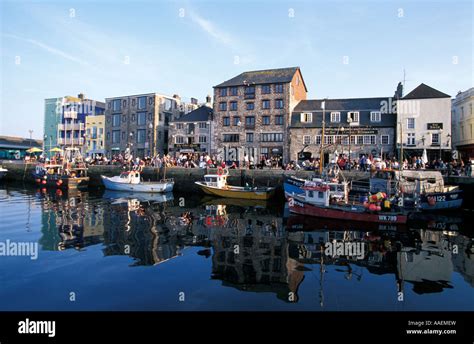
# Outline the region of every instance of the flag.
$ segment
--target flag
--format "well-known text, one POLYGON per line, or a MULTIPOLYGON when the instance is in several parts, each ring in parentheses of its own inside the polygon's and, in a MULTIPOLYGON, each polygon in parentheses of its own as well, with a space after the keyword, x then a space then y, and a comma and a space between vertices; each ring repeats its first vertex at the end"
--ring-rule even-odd
POLYGON ((321 105, 321 109, 325 110, 325 101, 322 101, 321 105))

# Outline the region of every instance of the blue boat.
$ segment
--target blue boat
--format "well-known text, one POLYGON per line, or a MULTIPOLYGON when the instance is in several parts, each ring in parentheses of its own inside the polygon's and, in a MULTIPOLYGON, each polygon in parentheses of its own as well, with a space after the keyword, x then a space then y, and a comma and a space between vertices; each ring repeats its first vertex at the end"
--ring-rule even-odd
MULTIPOLYGON (((420 201, 419 205, 422 210, 435 210, 452 209, 461 208, 463 201, 463 197, 462 190, 456 187, 452 190, 445 190, 442 192, 422 193, 420 196, 420 201)), ((452 187, 444 187, 447 188, 454 188, 452 187)))
POLYGON ((305 193, 303 189, 302 189, 304 185, 306 180, 301 178, 297 178, 296 176, 285 176, 283 185, 286 199, 287 198, 296 195, 301 195, 305 193))

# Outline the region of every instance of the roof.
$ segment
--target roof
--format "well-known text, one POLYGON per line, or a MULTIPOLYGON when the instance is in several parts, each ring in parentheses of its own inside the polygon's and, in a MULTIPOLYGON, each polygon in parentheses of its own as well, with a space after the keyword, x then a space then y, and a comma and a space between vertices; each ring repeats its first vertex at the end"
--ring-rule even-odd
POLYGON ((297 112, 301 112, 322 111, 321 103, 325 100, 325 107, 326 111, 338 111, 367 110, 376 110, 381 108, 383 101, 389 102, 389 97, 379 97, 375 98, 357 98, 335 99, 321 99, 301 100, 294 109, 293 111, 297 112))
POLYGON ((209 107, 205 106, 202 106, 188 113, 173 121, 174 122, 200 122, 207 121, 212 119, 213 111, 213 109, 209 107))
POLYGON ((0 136, 0 147, 3 148, 25 149, 29 149, 31 147, 35 147, 42 148, 43 144, 43 141, 34 139, 25 138, 10 136, 0 136))
POLYGON ((452 98, 448 95, 433 88, 423 83, 417 87, 401 99, 419 99, 440 98, 452 98))
MULTIPOLYGON (((222 83, 213 87, 219 87, 240 86, 250 84, 260 84, 283 83, 290 83, 297 71, 301 72, 299 67, 287 67, 289 68, 271 69, 264 70, 250 71, 244 72, 222 83)), ((303 82, 304 85, 304 79, 303 82)))
POLYGON ((291 123, 291 128, 315 128, 322 127, 323 111, 321 107, 322 101, 325 101, 325 126, 328 128, 336 128, 347 125, 348 112, 353 111, 359 112, 359 125, 354 128, 373 127, 395 127, 396 123, 396 114, 389 112, 391 105, 389 97, 379 97, 377 98, 359 98, 337 99, 323 99, 303 100, 299 102, 292 112, 291 123), (370 122, 370 111, 378 111, 382 112, 380 122, 370 122), (313 113, 312 122, 306 123, 301 122, 301 118, 300 113, 309 112, 313 113), (331 122, 331 112, 340 112, 340 122, 331 122), (385 104, 388 109, 383 109, 385 104))

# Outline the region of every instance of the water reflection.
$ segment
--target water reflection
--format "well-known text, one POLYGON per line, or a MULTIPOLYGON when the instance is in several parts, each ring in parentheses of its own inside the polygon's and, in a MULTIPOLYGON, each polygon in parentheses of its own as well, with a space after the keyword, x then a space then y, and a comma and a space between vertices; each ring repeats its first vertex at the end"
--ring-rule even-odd
POLYGON ((400 293, 409 289, 418 294, 438 293, 454 287, 452 279, 453 272, 460 273, 467 284, 474 288, 474 272, 472 232, 464 227, 466 220, 458 216, 423 216, 404 226, 394 226, 340 222, 295 216, 283 218, 280 210, 273 209, 266 203, 257 202, 247 206, 240 201, 213 199, 187 200, 183 206, 181 198, 170 195, 149 196, 109 192, 91 195, 86 192, 62 194, 39 192, 42 203, 42 235, 40 242, 44 250, 85 250, 89 245, 103 244, 103 256, 128 256, 134 259, 130 266, 151 266, 179 257, 189 248, 195 246, 198 259, 209 259, 211 266, 211 279, 221 281, 222 286, 246 292, 271 292, 280 300, 288 303, 301 301, 300 289, 309 273, 318 276, 319 304, 325 305, 325 277, 329 268, 345 280, 362 281, 368 276, 393 275, 393 285, 400 293), (362 243, 366 250, 362 259, 343 254, 327 255, 324 250, 326 243, 346 243, 362 243))

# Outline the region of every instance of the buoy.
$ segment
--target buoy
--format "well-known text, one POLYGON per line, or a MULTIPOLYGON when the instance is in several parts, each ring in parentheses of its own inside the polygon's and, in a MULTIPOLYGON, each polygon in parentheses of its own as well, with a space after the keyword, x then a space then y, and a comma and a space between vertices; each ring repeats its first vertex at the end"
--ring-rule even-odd
POLYGON ((375 211, 377 208, 378 207, 374 204, 370 204, 369 206, 369 210, 371 211, 375 211))
POLYGON ((381 211, 381 206, 379 205, 376 206, 376 211, 381 211))
POLYGON ((37 183, 41 183, 41 179, 37 178, 36 181, 37 183))
POLYGON ((363 203, 363 205, 365 208, 369 208, 369 204, 367 201, 363 203))
POLYGON ((220 177, 223 173, 223 171, 222 167, 219 167, 217 171, 217 173, 220 177))
POLYGON ((61 180, 62 179, 58 180, 59 185, 60 185, 64 182, 61 180))
POLYGON ((47 183, 45 179, 44 181, 43 179, 42 184, 46 184, 47 183))

